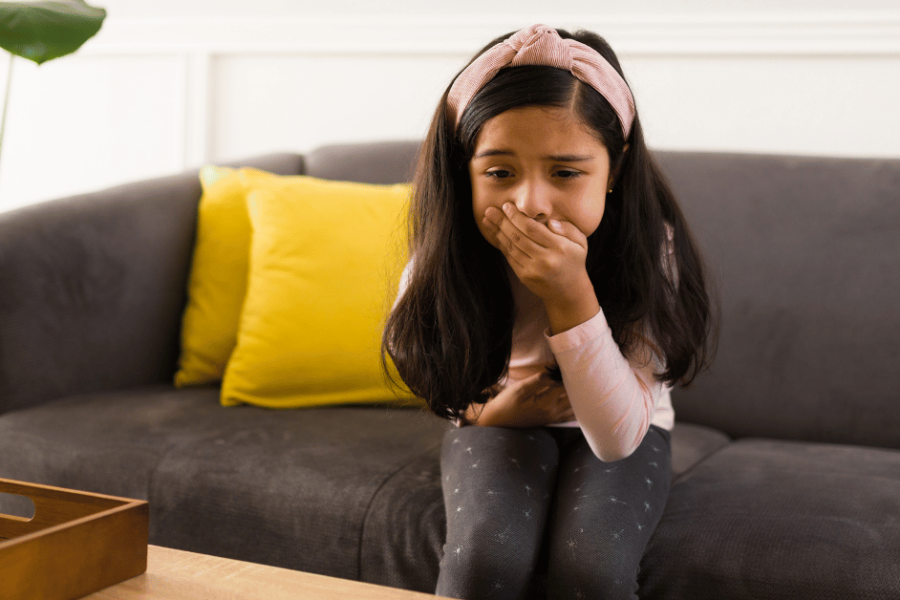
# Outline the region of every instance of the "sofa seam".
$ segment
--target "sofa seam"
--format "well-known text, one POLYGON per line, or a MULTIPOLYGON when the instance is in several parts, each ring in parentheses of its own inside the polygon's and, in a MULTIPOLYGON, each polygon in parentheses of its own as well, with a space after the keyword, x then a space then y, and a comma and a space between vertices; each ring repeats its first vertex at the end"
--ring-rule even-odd
POLYGON ((440 447, 442 442, 438 441, 428 447, 405 462, 387 476, 378 486, 372 494, 365 508, 359 534, 357 553, 357 566, 356 581, 362 581, 362 565, 363 543, 368 521, 374 501, 385 486, 395 477, 409 466, 415 461, 434 449, 440 447))
MULTIPOLYGON (((158 459, 149 474, 147 485, 147 501, 151 509, 151 513, 148 520, 148 538, 153 533, 152 529, 153 511, 152 509, 154 505, 158 506, 158 503, 153 502, 151 495, 155 487, 155 481, 160 473, 161 467, 168 458, 183 445, 177 442, 173 442, 166 445, 165 449, 161 452, 158 459)), ((156 520, 160 519, 160 515, 157 509, 156 520)))
POLYGON ((692 473, 703 465, 713 457, 735 443, 735 439, 729 439, 727 443, 717 448, 706 454, 693 464, 686 470, 677 475, 671 482, 671 487, 672 487, 689 477, 692 473))

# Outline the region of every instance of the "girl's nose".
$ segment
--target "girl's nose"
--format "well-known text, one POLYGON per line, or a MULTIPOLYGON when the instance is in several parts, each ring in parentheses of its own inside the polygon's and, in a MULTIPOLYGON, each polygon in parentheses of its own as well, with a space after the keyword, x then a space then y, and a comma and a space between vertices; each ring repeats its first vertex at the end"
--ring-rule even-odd
POLYGON ((539 182, 531 181, 524 181, 515 191, 515 199, 514 203, 519 210, 528 217, 540 221, 545 220, 550 217, 551 211, 549 190, 543 189, 543 187, 539 182))

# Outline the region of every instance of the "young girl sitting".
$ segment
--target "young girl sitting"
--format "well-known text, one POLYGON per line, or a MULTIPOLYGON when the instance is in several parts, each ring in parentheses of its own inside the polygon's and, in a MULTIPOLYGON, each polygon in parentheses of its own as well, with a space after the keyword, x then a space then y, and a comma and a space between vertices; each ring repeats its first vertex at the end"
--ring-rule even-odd
POLYGON ((701 259, 673 196, 645 144, 633 99, 615 55, 603 39, 589 32, 570 33, 537 25, 490 42, 453 81, 437 108, 420 159, 410 217, 411 258, 386 327, 383 346, 406 385, 436 413, 458 423, 444 439, 441 462, 448 528, 436 594, 471 600, 524 597, 546 575, 546 595, 552 598, 636 598, 638 569, 643 552, 665 506, 670 477, 670 435, 674 419, 668 388, 676 383, 686 384, 707 364, 710 306, 701 259))

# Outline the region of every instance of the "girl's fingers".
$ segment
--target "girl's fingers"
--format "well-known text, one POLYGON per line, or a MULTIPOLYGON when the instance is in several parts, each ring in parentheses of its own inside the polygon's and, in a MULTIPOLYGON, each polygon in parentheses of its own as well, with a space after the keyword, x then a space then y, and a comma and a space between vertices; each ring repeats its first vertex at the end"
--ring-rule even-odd
POLYGON ((568 400, 567 394, 562 386, 558 383, 546 390, 540 397, 538 401, 542 403, 550 422, 557 423, 565 422, 574 420, 574 412, 568 400))
POLYGON ((556 422, 559 423, 563 423, 575 420, 574 412, 570 407, 558 414, 556 422))
POLYGON ((555 381, 551 381, 546 386, 546 387, 536 394, 536 399, 549 405, 557 406, 568 405, 568 401, 565 392, 565 390, 561 383, 555 381))
POLYGON ((574 411, 564 390, 562 394, 558 399, 557 404, 557 422, 567 422, 575 419, 574 411))
POLYGON ((526 238, 537 246, 546 248, 552 246, 555 242, 554 237, 547 227, 522 213, 514 204, 508 202, 503 205, 502 215, 505 215, 507 222, 526 238))
POLYGON ((548 225, 549 230, 568 239, 572 242, 577 244, 586 250, 587 248, 587 238, 576 226, 569 222, 552 220, 548 225))
POLYGON ((493 235, 497 242, 498 246, 514 268, 517 266, 522 267, 525 262, 532 258, 532 257, 521 249, 513 240, 509 238, 503 230, 497 228, 493 235))
POLYGON ((558 386, 557 382, 553 381, 548 372, 544 370, 515 383, 510 386, 519 397, 524 401, 536 402, 544 399, 546 394, 554 388, 558 386))
POLYGON ((521 390, 538 387, 544 387, 549 382, 549 374, 545 371, 541 371, 523 379, 511 385, 521 390))
POLYGON ((491 206, 485 213, 485 224, 498 234, 501 230, 512 241, 529 256, 542 249, 558 246, 560 236, 586 249, 587 245, 587 237, 571 222, 552 220, 545 225, 530 218, 520 211, 511 203, 505 203, 503 211, 491 206))
POLYGON ((495 236, 504 248, 511 252, 517 250, 521 252, 523 257, 533 257, 546 248, 532 237, 535 233, 536 228, 545 229, 547 228, 525 217, 530 223, 531 227, 521 227, 517 225, 503 213, 493 208, 485 212, 486 219, 495 229, 495 236))
POLYGON ((583 271, 587 252, 587 239, 573 223, 552 221, 544 224, 529 218, 511 203, 505 203, 503 211, 491 206, 485 210, 482 230, 492 245, 499 249, 518 278, 535 293, 542 298, 548 298, 555 295, 583 271))

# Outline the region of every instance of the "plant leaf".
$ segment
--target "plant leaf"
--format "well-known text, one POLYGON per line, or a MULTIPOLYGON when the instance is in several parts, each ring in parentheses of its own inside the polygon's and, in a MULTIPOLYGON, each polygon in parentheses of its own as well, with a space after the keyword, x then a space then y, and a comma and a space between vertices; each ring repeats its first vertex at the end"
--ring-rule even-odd
POLYGON ((83 0, 44 0, 36 2, 0 2, 0 46, 11 53, 33 61, 39 65, 49 60, 67 55, 74 52, 99 31, 106 16, 105 9, 90 6, 83 0))

